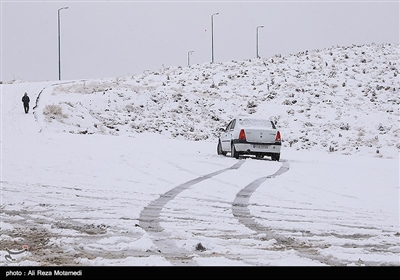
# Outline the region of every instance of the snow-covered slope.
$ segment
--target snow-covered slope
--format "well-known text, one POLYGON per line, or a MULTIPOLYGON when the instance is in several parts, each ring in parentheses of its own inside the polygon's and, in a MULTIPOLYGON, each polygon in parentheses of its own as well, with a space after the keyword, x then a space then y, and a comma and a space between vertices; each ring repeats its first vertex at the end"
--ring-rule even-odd
POLYGON ((42 120, 42 131, 59 131, 70 133, 125 135, 134 137, 137 133, 151 132, 169 135, 173 138, 214 141, 218 135, 218 128, 225 127, 230 118, 239 114, 248 114, 266 117, 276 121, 281 131, 284 146, 299 150, 319 150, 344 154, 366 154, 382 157, 395 157, 400 149, 399 110, 400 101, 399 60, 399 44, 370 44, 361 46, 333 47, 321 50, 310 50, 286 56, 276 55, 270 58, 197 65, 186 67, 171 67, 130 77, 75 81, 63 81, 46 88, 42 92, 35 112, 37 119, 42 120))
POLYGON ((399 189, 399 117, 398 46, 370 46, 336 48, 262 60, 196 65, 189 68, 171 68, 132 77, 85 81, 52 81, 1 85, 1 106, 0 145, 1 149, 0 196, 0 266, 133 266, 168 266, 172 265, 215 266, 400 266, 399 189), (264 115, 276 120, 285 140, 280 162, 243 157, 237 159, 216 155, 217 129, 237 114, 264 115), (24 113, 21 98, 26 90, 30 94, 32 111, 24 113))

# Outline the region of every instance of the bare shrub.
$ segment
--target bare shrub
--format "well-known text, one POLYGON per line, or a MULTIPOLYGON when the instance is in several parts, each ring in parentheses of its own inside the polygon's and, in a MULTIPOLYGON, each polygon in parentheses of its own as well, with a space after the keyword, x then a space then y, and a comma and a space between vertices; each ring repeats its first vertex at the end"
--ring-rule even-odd
POLYGON ((133 104, 127 104, 125 107, 126 111, 130 113, 134 111, 134 107, 133 104))
POLYGON ((349 130, 350 127, 348 123, 347 124, 341 123, 339 127, 340 127, 341 130, 349 130))
POLYGON ((197 251, 204 251, 207 249, 200 243, 198 243, 195 248, 197 251))
POLYGON ((43 111, 43 114, 49 118, 52 119, 60 118, 64 118, 68 117, 62 112, 62 107, 58 105, 52 104, 50 105, 46 105, 43 111))

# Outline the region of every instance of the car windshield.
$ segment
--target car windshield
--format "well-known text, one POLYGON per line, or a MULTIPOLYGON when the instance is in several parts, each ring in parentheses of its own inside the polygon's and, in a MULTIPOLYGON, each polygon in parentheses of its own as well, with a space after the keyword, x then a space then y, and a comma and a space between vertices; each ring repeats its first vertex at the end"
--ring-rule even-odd
POLYGON ((270 120, 260 119, 239 119, 239 123, 243 126, 248 127, 261 127, 270 128, 274 128, 270 120))

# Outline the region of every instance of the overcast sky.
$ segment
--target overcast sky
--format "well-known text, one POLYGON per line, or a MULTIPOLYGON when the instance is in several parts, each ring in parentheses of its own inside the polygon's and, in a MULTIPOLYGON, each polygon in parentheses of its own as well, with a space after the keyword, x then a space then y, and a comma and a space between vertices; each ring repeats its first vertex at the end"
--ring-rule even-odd
POLYGON ((115 77, 140 74, 147 70, 155 71, 172 66, 188 66, 188 52, 193 51, 190 56, 190 64, 201 64, 212 61, 211 19, 213 14, 220 13, 214 16, 214 59, 216 63, 228 61, 256 58, 256 34, 257 26, 265 26, 258 29, 259 55, 264 58, 279 54, 283 55, 308 50, 356 44, 383 43, 399 43, 399 1, 232 1, 51 1, 1 1, 1 81, 6 82, 14 79, 32 81, 58 80, 58 8, 69 7, 60 11, 61 33, 61 78, 65 80, 115 77))

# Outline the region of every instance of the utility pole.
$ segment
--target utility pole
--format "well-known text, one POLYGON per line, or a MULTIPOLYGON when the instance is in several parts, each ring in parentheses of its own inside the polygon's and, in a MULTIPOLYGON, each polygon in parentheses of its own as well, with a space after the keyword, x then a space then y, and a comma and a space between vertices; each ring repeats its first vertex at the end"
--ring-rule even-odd
POLYGON ((212 40, 212 63, 214 63, 214 25, 213 27, 214 22, 213 18, 214 16, 220 14, 218 13, 214 13, 211 17, 211 24, 212 40))
POLYGON ((61 80, 61 60, 60 43, 60 11, 64 9, 68 9, 68 7, 63 7, 59 9, 58 10, 58 57, 59 73, 59 80, 61 80))
POLYGON ((256 58, 261 58, 259 57, 258 46, 258 30, 259 28, 263 28, 265 26, 258 26, 256 29, 256 58))
POLYGON ((190 54, 194 52, 195 51, 189 51, 188 54, 188 66, 190 66, 190 54))

